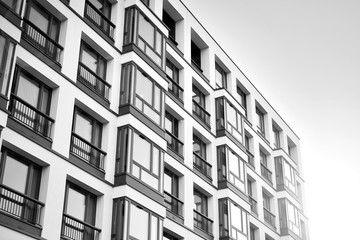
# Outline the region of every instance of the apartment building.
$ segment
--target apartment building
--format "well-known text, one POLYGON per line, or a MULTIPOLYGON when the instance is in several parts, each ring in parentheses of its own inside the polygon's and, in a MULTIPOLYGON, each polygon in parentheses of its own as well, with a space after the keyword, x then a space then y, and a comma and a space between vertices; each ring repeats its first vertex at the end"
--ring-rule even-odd
POLYGON ((180 0, 0 0, 0 150, 0 239, 28 240, 32 239, 115 240, 127 239, 146 240, 177 239, 194 240, 231 239, 244 240, 309 240, 303 189, 304 185, 299 138, 180 0))

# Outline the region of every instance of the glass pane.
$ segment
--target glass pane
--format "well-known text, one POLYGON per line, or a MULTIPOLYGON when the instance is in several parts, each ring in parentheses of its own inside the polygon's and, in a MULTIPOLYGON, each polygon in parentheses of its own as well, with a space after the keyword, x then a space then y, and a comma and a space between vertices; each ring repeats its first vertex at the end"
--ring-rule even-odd
POLYGON ((239 168, 239 158, 234 154, 230 151, 228 151, 229 153, 229 169, 232 173, 238 177, 240 177, 239 168))
POLYGON ((156 33, 156 52, 160 54, 162 53, 162 35, 158 30, 156 33))
POLYGON ((242 211, 242 225, 243 223, 242 229, 243 233, 247 234, 247 216, 245 211, 242 211))
POLYGON ((150 240, 158 240, 158 218, 154 216, 151 216, 151 236, 150 240))
POLYGON ((49 97, 50 94, 48 89, 44 88, 42 92, 42 99, 40 103, 40 108, 39 110, 44 113, 48 113, 48 107, 49 101, 48 103, 49 97))
POLYGON ((155 32, 154 28, 149 22, 145 20, 144 16, 140 14, 139 17, 139 27, 138 34, 153 48, 155 47, 154 44, 154 32, 155 32))
POLYGON ((84 221, 85 214, 86 200, 85 202, 86 198, 85 195, 69 187, 68 191, 66 211, 67 214, 80 220, 84 221))
POLYGON ((144 170, 142 170, 141 175, 141 180, 150 186, 155 189, 158 189, 158 181, 159 183, 158 179, 144 170))
POLYGON ((172 177, 170 176, 166 173, 164 173, 164 191, 168 192, 168 193, 172 194, 172 177))
POLYGON ((291 222, 295 223, 295 209, 293 205, 289 203, 287 203, 288 211, 288 217, 291 222))
POLYGON ((3 184, 24 194, 26 193, 26 187, 27 179, 28 167, 25 163, 20 162, 9 156, 8 155, 5 161, 5 165, 3 179, 2 184, 3 184))
POLYGON ((135 161, 145 168, 150 171, 151 151, 151 144, 147 141, 139 136, 138 134, 134 133, 133 156, 133 160, 135 161))
MULTIPOLYGON (((3 73, 3 80, 1 88, 1 94, 6 95, 7 95, 7 91, 10 78, 10 71, 12 62, 12 58, 15 45, 14 44, 10 42, 8 49, 8 54, 6 60, 5 67, 3 73)), ((0 48, 0 67, 1 65, 1 58, 2 58, 1 54, 4 50, 0 48)))
POLYGON ((40 90, 38 85, 35 82, 28 80, 22 73, 19 78, 19 82, 17 92, 17 96, 24 100, 25 101, 29 104, 37 108, 39 94, 40 90))
POLYGON ((161 104, 160 105, 161 100, 160 102, 161 98, 161 92, 159 87, 155 86, 154 97, 154 108, 159 112, 160 112, 161 104))
POLYGON ((91 70, 95 73, 96 73, 97 67, 97 57, 96 53, 93 52, 87 48, 88 47, 83 46, 83 50, 81 56, 81 62, 85 65, 91 70))
POLYGON ((149 223, 149 214, 135 205, 131 204, 130 207, 130 218, 129 235, 133 237, 140 240, 144 240, 148 239, 149 223))
POLYGON ((88 118, 77 113, 76 115, 75 122, 75 127, 74 132, 89 142, 91 142, 92 136, 92 121, 88 118))
MULTIPOLYGON (((236 207, 231 201, 230 205, 231 217, 231 225, 237 229, 241 229, 242 224, 241 219, 241 211, 239 207, 236 207)), ((233 238, 234 237, 236 238, 236 234, 235 237, 233 234, 233 238)))
POLYGON ((49 23, 49 16, 48 16, 44 13, 39 11, 33 7, 30 8, 29 18, 30 22, 31 22, 35 25, 42 31, 46 34, 48 33, 49 23))
POLYGON ((160 174, 159 173, 159 166, 160 150, 158 148, 154 147, 153 146, 153 151, 152 166, 153 164, 152 168, 152 172, 156 175, 160 174))
POLYGON ((0 35, 0 73, 2 69, 1 69, 3 58, 4 60, 5 50, 6 38, 0 35))
POLYGON ((136 91, 137 95, 138 95, 143 99, 151 106, 152 106, 152 101, 153 87, 153 83, 139 71, 137 71, 136 91))

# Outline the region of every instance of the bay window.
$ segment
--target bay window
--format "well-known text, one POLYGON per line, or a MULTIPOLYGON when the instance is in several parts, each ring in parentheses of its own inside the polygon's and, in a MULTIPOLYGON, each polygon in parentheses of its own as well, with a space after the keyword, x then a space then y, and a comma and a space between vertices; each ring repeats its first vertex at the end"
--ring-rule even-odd
POLYGON ((276 157, 275 159, 276 173, 277 189, 280 190, 286 189, 296 195, 297 192, 296 175, 297 174, 295 168, 294 168, 282 157, 276 157))
POLYGON ((280 228, 280 234, 283 235, 287 235, 293 233, 299 237, 301 236, 301 228, 299 214, 299 209, 292 203, 287 199, 286 198, 282 198, 278 200, 279 208, 280 228))
POLYGON ((226 98, 222 97, 216 99, 216 130, 219 131, 226 129, 238 142, 242 144, 243 142, 243 119, 241 114, 226 98))
POLYGON ((159 146, 155 144, 143 135, 132 128, 127 126, 125 127, 119 128, 118 134, 118 138, 115 171, 115 175, 120 175, 124 173, 127 173, 141 181, 145 185, 161 193, 162 179, 162 175, 161 171, 163 164, 164 153, 159 146))
POLYGON ((131 200, 126 198, 119 198, 113 200, 113 214, 112 221, 111 240, 131 239, 132 240, 161 240, 163 219, 159 216, 151 211, 131 200))
POLYGON ((138 66, 133 63, 128 63, 123 65, 122 78, 120 89, 120 107, 129 104, 133 106, 146 116, 152 121, 156 123, 157 125, 162 126, 163 119, 163 106, 164 96, 162 88, 154 81, 142 70, 138 66))
POLYGON ((0 0, 0 2, 4 3, 9 9, 19 15, 20 15, 21 11, 21 7, 23 2, 22 0, 0 0))
POLYGON ((151 22, 147 16, 136 7, 130 7, 125 9, 125 18, 124 41, 124 48, 132 44, 134 44, 148 57, 158 66, 163 70, 164 54, 164 36, 162 32, 151 22))
POLYGON ((248 226, 247 215, 246 211, 237 204, 231 200, 227 198, 223 199, 219 199, 219 223, 220 239, 226 239, 247 240, 248 231, 247 226, 248 226))
POLYGON ((224 181, 228 181, 242 192, 245 193, 245 165, 244 160, 240 157, 232 150, 226 145, 221 146, 217 147, 218 167, 218 174, 219 172, 218 181, 220 182, 224 181))

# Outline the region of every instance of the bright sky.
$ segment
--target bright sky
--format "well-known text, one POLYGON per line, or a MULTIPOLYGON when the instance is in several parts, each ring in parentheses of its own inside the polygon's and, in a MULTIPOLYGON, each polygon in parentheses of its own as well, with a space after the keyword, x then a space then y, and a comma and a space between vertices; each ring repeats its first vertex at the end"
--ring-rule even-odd
POLYGON ((230 56, 297 134, 301 139, 302 160, 304 169, 307 212, 310 228, 310 239, 317 240, 359 239, 360 215, 360 160, 358 151, 360 147, 360 0, 204 0, 182 0, 203 25, 230 56))

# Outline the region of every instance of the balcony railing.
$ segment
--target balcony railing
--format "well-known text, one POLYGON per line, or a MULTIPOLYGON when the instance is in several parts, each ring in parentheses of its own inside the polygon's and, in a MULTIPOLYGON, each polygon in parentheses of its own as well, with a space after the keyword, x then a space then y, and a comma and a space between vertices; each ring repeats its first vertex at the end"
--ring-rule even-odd
POLYGON ((101 78, 95 73, 88 68, 87 66, 80 62, 79 61, 78 74, 78 80, 80 81, 89 88, 107 100, 109 99, 109 90, 111 86, 111 85, 101 78))
POLYGON ((206 232, 207 233, 212 234, 212 227, 213 221, 206 216, 199 212, 195 210, 194 211, 194 226, 206 232))
POLYGON ((80 136, 73 132, 72 134, 71 141, 70 152, 76 155, 85 161, 99 169, 102 170, 104 169, 104 159, 106 155, 106 153, 99 148, 90 143, 84 139, 80 136))
POLYGON ((112 39, 114 38, 114 33, 115 25, 104 15, 92 4, 88 1, 86 1, 85 6, 85 17, 88 19, 97 26, 108 36, 112 39))
POLYGON ((165 138, 167 142, 167 146, 175 152, 180 155, 183 156, 183 143, 175 136, 171 133, 167 131, 166 130, 165 138))
POLYGON ((266 166, 261 163, 261 175, 268 181, 272 184, 272 173, 266 166))
POLYGON ((169 92, 182 102, 183 100, 183 89, 178 83, 174 81, 171 77, 167 76, 167 78, 169 81, 169 87, 168 85, 169 92))
POLYGON ((66 239, 79 240, 98 240, 101 230, 89 224, 82 221, 76 219, 66 214, 63 214, 61 236, 66 239))
POLYGON ((44 204, 35 199, 31 198, 4 185, 0 184, 0 211, 4 212, 15 217, 34 225, 40 225, 40 220, 42 211, 44 204))
POLYGON ((59 64, 60 64, 60 55, 63 49, 64 48, 57 43, 57 42, 52 39, 46 34, 39 29, 38 27, 28 20, 27 19, 23 19, 23 28, 24 28, 22 37, 26 40, 45 55, 51 59, 59 64))
POLYGON ((52 126, 54 122, 54 120, 45 114, 41 112, 20 98, 12 94, 11 97, 10 108, 11 116, 19 121, 23 124, 30 128, 34 131, 50 139, 52 126))
POLYGON ((264 218, 265 222, 269 224, 275 229, 276 229, 275 222, 275 215, 265 208, 263 208, 264 210, 264 218))
POLYGON ((253 197, 249 195, 248 198, 249 196, 250 208, 251 206, 251 211, 257 215, 257 202, 253 197))
POLYGON ((197 154, 198 153, 193 152, 193 164, 194 168, 195 168, 204 175, 211 180, 211 173, 212 165, 207 162, 207 161, 197 154))
POLYGON ((183 215, 182 211, 183 207, 183 202, 176 197, 170 194, 165 191, 164 192, 164 200, 166 208, 170 211, 176 214, 177 215, 181 216, 183 215))
POLYGON ((193 99, 193 113, 199 118, 209 127, 210 127, 210 114, 201 106, 195 101, 193 99))

